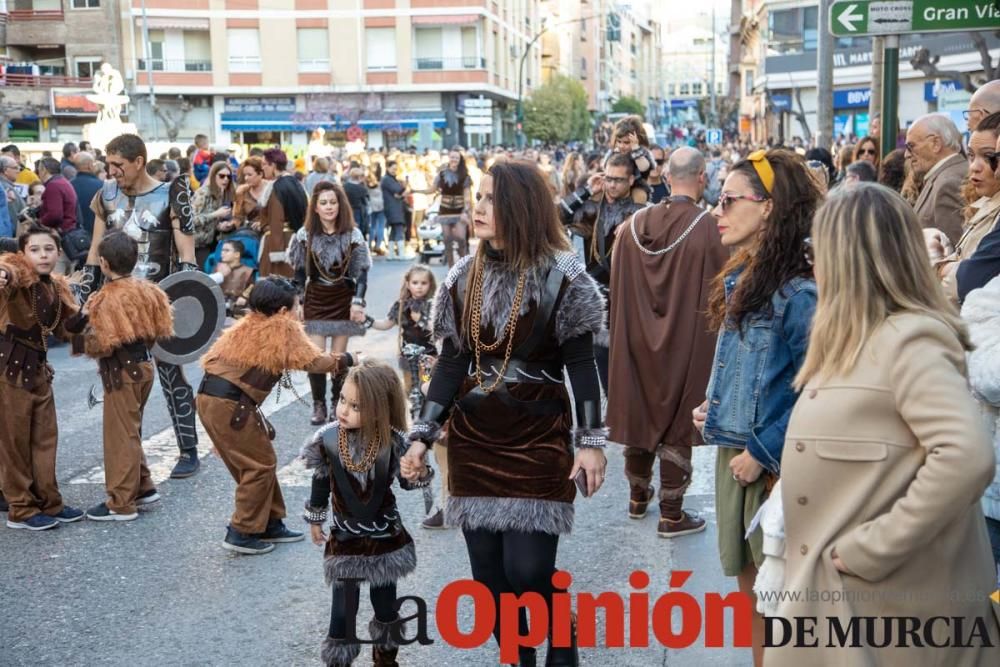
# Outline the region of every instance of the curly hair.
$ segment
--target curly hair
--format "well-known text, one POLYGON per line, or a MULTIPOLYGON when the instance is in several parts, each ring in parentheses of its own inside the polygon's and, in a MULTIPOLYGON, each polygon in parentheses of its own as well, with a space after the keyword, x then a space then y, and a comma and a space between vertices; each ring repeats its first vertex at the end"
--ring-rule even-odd
POLYGON ((774 293, 794 277, 812 277, 812 269, 806 259, 804 241, 810 234, 813 216, 824 196, 809 173, 802 158, 787 149, 772 149, 765 154, 774 172, 773 190, 769 193, 765 188, 752 163, 742 159, 731 168, 730 174, 739 173, 747 179, 754 194, 771 199, 773 207, 765 225, 761 229, 751 247, 736 253, 715 279, 709 301, 709 320, 713 328, 742 329, 745 320, 755 312, 771 312, 771 300, 774 293), (724 278, 738 269, 743 269, 727 304, 724 278))

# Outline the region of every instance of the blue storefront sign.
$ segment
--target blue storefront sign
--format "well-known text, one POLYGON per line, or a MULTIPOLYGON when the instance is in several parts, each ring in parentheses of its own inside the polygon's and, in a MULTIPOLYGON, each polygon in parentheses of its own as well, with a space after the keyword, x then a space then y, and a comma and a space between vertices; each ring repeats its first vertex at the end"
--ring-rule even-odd
POLYGON ((790 111, 792 107, 792 103, 791 96, 786 94, 771 94, 769 97, 772 107, 777 112, 783 112, 790 111))
POLYGON ((870 88, 856 88, 858 89, 835 90, 833 94, 833 105, 835 109, 868 108, 871 94, 870 88))
POLYGON ((961 82, 957 80, 944 80, 942 81, 928 81, 924 83, 924 100, 928 102, 936 102, 941 93, 951 93, 963 89, 961 82))

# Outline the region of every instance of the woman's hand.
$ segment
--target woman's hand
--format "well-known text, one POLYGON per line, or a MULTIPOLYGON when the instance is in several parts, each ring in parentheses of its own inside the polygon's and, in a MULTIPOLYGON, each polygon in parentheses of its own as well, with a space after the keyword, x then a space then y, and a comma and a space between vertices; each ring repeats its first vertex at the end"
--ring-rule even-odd
POLYGON ((409 481, 414 482, 419 480, 426 468, 424 460, 427 451, 427 447, 425 443, 418 441, 413 441, 406 453, 400 460, 401 475, 409 481))
POLYGON ((707 413, 708 401, 706 400, 698 407, 693 410, 692 414, 693 424, 700 434, 704 435, 704 429, 707 417, 707 413))
POLYGON ((834 546, 831 552, 831 556, 832 562, 835 568, 841 573, 850 575, 854 577, 854 573, 850 571, 838 556, 836 550, 834 546))
POLYGON ((736 481, 742 486, 746 486, 756 481, 760 476, 764 469, 745 449, 730 461, 729 466, 736 481))
POLYGON ((236 194, 242 194, 250 190, 250 185, 247 183, 242 183, 237 186, 236 190, 236 194))
POLYGON ((607 462, 603 449, 587 447, 577 449, 574 465, 568 479, 574 479, 580 469, 585 471, 587 482, 588 497, 593 496, 603 484, 607 462))
POLYGON ((224 220, 218 224, 217 229, 223 232, 228 232, 233 230, 236 224, 231 220, 224 220))
POLYGON ((311 539, 313 543, 319 546, 323 546, 326 542, 326 536, 321 525, 315 524, 310 524, 310 529, 311 539))
POLYGON ((220 218, 224 218, 232 214, 232 208, 229 206, 222 206, 217 209, 212 215, 216 219, 220 218))
POLYGON ((366 316, 365 308, 362 306, 356 304, 351 306, 350 315, 350 320, 357 323, 364 323, 366 316))
POLYGON ((261 225, 260 221, 254 221, 251 225, 251 229, 254 231, 259 233, 261 230, 261 225))

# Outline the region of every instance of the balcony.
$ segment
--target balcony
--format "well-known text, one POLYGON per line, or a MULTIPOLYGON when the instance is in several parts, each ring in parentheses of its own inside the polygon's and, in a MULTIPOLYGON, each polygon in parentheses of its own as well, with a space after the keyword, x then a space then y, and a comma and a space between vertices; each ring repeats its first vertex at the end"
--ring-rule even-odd
MULTIPOLYGON (((212 72, 212 63, 208 60, 185 60, 163 59, 150 59, 148 62, 149 68, 154 72, 212 72)), ((147 71, 147 61, 144 59, 138 59, 137 66, 137 70, 141 72, 147 71)))
POLYGON ((0 73, 0 86, 5 87, 30 88, 45 88, 58 87, 89 88, 93 85, 92 79, 57 75, 43 75, 16 73, 0 73))
POLYGON ((6 45, 14 46, 36 47, 42 45, 65 45, 67 40, 67 32, 64 14, 61 10, 43 10, 18 9, 9 11, 6 32, 6 45))
POLYGON ((415 58, 413 62, 414 69, 418 71, 463 70, 486 69, 486 59, 481 57, 471 56, 466 57, 440 58, 415 58))
POLYGON ((44 10, 22 9, 10 10, 8 14, 9 21, 14 22, 34 20, 55 21, 61 21, 65 18, 62 10, 44 10))

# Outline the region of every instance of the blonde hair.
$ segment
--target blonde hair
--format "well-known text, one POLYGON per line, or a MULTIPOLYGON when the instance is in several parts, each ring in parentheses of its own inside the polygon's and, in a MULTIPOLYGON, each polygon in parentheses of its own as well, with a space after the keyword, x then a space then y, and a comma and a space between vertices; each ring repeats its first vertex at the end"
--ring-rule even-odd
POLYGON ((357 390, 358 408, 361 415, 361 434, 365 442, 372 442, 378 440, 382 448, 392 445, 392 431, 406 432, 408 428, 407 423, 407 403, 402 384, 396 371, 384 362, 366 359, 349 370, 344 383, 353 382, 357 390))
POLYGON ((811 379, 827 379, 835 375, 848 373, 856 367, 866 343, 890 315, 903 312, 922 313, 938 319, 950 328, 966 349, 971 347, 966 328, 945 296, 931 267, 919 222, 911 206, 892 190, 874 183, 859 183, 849 190, 837 188, 815 215, 812 231, 818 299, 805 360, 795 380, 795 387, 800 390, 811 379))

